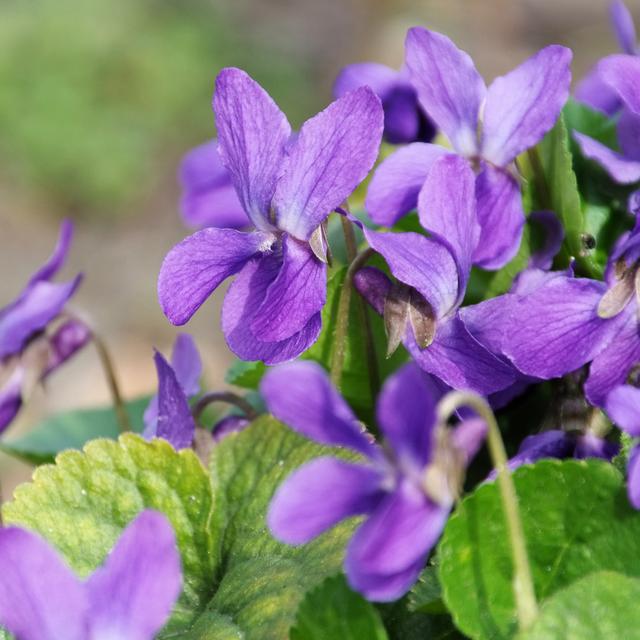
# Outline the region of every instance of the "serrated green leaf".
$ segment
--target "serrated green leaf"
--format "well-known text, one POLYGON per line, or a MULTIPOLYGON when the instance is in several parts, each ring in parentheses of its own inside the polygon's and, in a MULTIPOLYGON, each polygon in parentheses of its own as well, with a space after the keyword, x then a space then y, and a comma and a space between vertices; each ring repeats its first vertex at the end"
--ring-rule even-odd
MULTIPOLYGON (((379 386, 372 390, 367 354, 367 347, 362 315, 365 310, 357 293, 353 293, 351 300, 347 339, 341 385, 341 391, 360 419, 369 424, 373 424, 373 409, 379 386)), ((313 360, 330 370, 335 344, 335 337, 337 314, 340 294, 348 268, 342 267, 335 270, 329 278, 327 286, 327 300, 322 312, 323 329, 316 343, 304 354, 302 358, 313 360)), ((376 353, 377 367, 381 383, 391 372, 396 370, 408 357, 401 346, 391 358, 385 359, 386 339, 382 319, 370 309, 366 308, 372 329, 376 353)))
MULTIPOLYGON (((121 432, 113 406, 101 408, 77 410, 56 414, 47 418, 22 437, 11 440, 0 440, 0 448, 3 452, 36 465, 53 462, 57 454, 68 449, 81 449, 88 441, 99 438, 117 439, 121 432)), ((127 402, 126 407, 134 431, 143 431, 143 414, 149 402, 149 396, 127 402)))
POLYGON ((343 640, 389 640, 379 613, 372 604, 349 588, 343 575, 337 575, 329 578, 317 587, 308 592, 298 609, 295 622, 290 633, 290 640, 333 640, 339 638, 343 640))
MULTIPOLYGON (((594 571, 609 570, 640 577, 640 514, 629 505, 622 475, 610 464, 596 460, 565 462, 545 460, 531 466, 520 467, 513 476, 519 500, 524 530, 537 597, 541 602, 572 582, 594 571)), ((498 488, 493 482, 483 485, 462 501, 449 521, 438 548, 439 574, 444 600, 458 627, 473 639, 511 638, 516 630, 515 610, 512 588, 512 563, 498 488)))
POLYGON ((236 360, 227 371, 225 375, 225 381, 230 384, 251 390, 257 390, 261 380, 266 370, 266 365, 260 361, 253 361, 249 362, 240 360, 236 360))
POLYGON ((167 629, 184 628, 205 606, 212 592, 212 580, 217 556, 208 523, 212 505, 211 487, 207 473, 194 453, 188 449, 177 453, 165 440, 146 441, 134 434, 125 434, 116 441, 102 439, 89 442, 82 451, 67 451, 56 457, 56 464, 39 467, 34 473, 33 482, 16 488, 13 502, 5 504, 2 510, 5 522, 27 527, 41 534, 54 545, 81 576, 86 576, 101 564, 127 524, 145 508, 155 509, 167 515, 175 530, 183 564, 184 589, 167 629))
POLYGON ((529 154, 529 170, 532 189, 532 208, 553 210, 562 222, 565 232, 562 254, 562 267, 567 266, 571 257, 575 258, 579 270, 586 275, 597 278, 603 273, 584 244, 583 235, 586 231, 576 176, 573 167, 573 162, 568 133, 562 114, 554 127, 529 154))
POLYGON ((622 639, 631 640, 640 638, 640 580, 616 572, 603 571, 593 573, 573 583, 565 589, 561 590, 545 602, 533 627, 527 632, 518 635, 518 640, 603 640, 622 639))
POLYGON ((212 520, 212 529, 220 544, 220 572, 208 610, 227 617, 242 630, 247 640, 280 640, 286 637, 293 622, 298 605, 305 593, 327 577, 340 571, 346 544, 356 522, 345 522, 309 544, 297 547, 281 544, 272 537, 266 526, 266 512, 273 493, 289 473, 307 461, 331 451, 299 436, 269 416, 263 416, 242 432, 228 436, 214 451, 211 468, 216 505, 212 520))

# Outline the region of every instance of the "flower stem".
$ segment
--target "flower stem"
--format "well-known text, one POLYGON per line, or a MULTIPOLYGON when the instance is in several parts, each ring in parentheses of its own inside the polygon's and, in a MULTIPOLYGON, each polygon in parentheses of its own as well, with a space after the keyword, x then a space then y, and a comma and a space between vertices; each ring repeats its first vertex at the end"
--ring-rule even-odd
POLYGON ((245 415, 249 420, 253 420, 258 417, 258 414, 252 405, 245 399, 232 392, 212 392, 204 395, 200 398, 193 408, 192 413, 195 420, 198 420, 208 405, 217 402, 224 402, 238 407, 245 415))
POLYGON ((117 419, 121 432, 126 432, 131 431, 131 423, 126 409, 123 400, 112 359, 104 341, 92 330, 92 339, 101 362, 106 379, 111 395, 117 419))
MULTIPOLYGON (((357 245, 351 224, 347 218, 341 215, 341 219, 347 250, 347 255, 350 263, 341 290, 338 305, 334 343, 334 349, 331 362, 330 376, 335 388, 340 388, 346 350, 346 342, 353 285, 353 279, 356 273, 373 254, 371 248, 357 254, 357 245)), ((359 315, 363 326, 366 345, 366 351, 371 393, 374 399, 379 387, 379 376, 373 334, 366 304, 363 299, 359 299, 359 315)))
POLYGON ((537 616, 538 610, 522 524, 520 516, 516 491, 507 463, 507 456, 496 419, 488 403, 481 397, 473 393, 454 391, 443 398, 438 409, 439 418, 444 425, 457 409, 465 405, 474 410, 486 423, 488 428, 487 441, 491 458, 498 474, 498 481, 509 537, 514 566, 513 587, 520 630, 529 629, 537 616))

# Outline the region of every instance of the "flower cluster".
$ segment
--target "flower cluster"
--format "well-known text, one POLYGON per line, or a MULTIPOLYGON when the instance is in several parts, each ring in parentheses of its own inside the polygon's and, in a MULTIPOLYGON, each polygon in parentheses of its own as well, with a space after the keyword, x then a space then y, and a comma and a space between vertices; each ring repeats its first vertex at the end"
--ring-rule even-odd
MULTIPOLYGON (((353 529, 343 562, 349 586, 373 602, 401 599, 420 576, 463 492, 498 479, 514 552, 516 598, 527 598, 526 550, 510 470, 548 458, 596 458, 608 469, 625 467, 629 504, 640 510, 640 364, 640 66, 633 22, 622 2, 612 4, 612 18, 624 52, 601 59, 570 98, 572 51, 556 44, 544 48, 487 86, 469 56, 444 35, 419 27, 408 30, 401 70, 374 63, 351 64, 335 79, 334 101, 295 131, 269 94, 243 70, 227 67, 217 75, 213 99, 217 137, 188 153, 181 166, 183 220, 196 231, 168 251, 157 278, 160 307, 172 325, 184 325, 226 279, 233 278, 222 304, 221 325, 228 347, 239 358, 249 395, 205 390, 202 359, 190 335, 177 336, 171 360, 155 352, 158 386, 135 430, 186 460, 195 452, 205 465, 220 451, 264 411, 306 439, 328 448, 321 457, 303 460, 268 497, 262 516, 272 536, 285 545, 306 545, 346 520, 353 529), (235 406, 228 415, 205 411, 221 401, 235 406), (476 455, 486 441, 492 461, 476 455), (501 428, 511 457, 505 456, 501 428)), ((103 568, 82 583, 41 539, 19 528, 0 528, 0 622, 19 638, 92 637, 151 638, 164 623, 180 589, 180 565, 171 528, 161 515, 145 512, 128 527, 103 568), (37 630, 28 612, 37 612, 37 630)), ((81 278, 62 284, 52 282, 68 251, 72 228, 65 222, 57 249, 14 302, 0 311, 0 431, 12 421, 34 382, 41 382, 96 335, 65 309, 81 278)), ((109 370, 118 416, 128 416, 109 370)), ((212 466, 242 464, 221 454, 212 466)), ((213 509, 239 498, 231 490, 213 509)), ((211 524, 226 516, 207 514, 207 536, 211 524)), ((262 461, 263 450, 249 452, 262 461)))

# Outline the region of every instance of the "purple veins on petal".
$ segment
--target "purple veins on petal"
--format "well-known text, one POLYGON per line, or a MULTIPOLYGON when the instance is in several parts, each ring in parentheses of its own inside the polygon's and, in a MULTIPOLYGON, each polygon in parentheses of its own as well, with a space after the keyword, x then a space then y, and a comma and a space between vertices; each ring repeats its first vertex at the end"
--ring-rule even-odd
POLYGON ((303 124, 284 161, 282 174, 278 181, 273 203, 278 228, 289 233, 298 239, 308 241, 311 235, 333 210, 348 198, 358 185, 367 175, 377 158, 383 127, 383 112, 379 99, 369 87, 363 87, 346 94, 331 104, 324 110, 303 124))
POLYGON ((288 477, 275 495, 268 514, 269 527, 278 539, 293 544, 305 543, 342 520, 357 515, 366 516, 348 546, 345 567, 349 583, 369 599, 386 601, 398 599, 411 587, 441 533, 451 508, 461 488, 466 467, 484 439, 485 426, 474 418, 452 429, 436 423, 436 403, 444 391, 442 384, 426 375, 413 364, 408 364, 388 379, 378 400, 377 417, 387 442, 381 448, 365 436, 348 406, 331 384, 326 373, 315 363, 299 362, 276 368, 267 373, 260 388, 268 408, 278 418, 304 435, 324 444, 346 446, 364 453, 366 459, 356 464, 326 457, 309 462, 288 477))

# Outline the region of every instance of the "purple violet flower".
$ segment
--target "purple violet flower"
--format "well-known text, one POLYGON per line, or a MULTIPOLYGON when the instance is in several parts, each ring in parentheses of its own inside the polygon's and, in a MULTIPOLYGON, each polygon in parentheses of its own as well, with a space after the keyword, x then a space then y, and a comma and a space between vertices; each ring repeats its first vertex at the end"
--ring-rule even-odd
POLYGON ((124 531, 103 565, 86 580, 80 580, 48 542, 30 531, 16 527, 0 528, 0 623, 21 640, 79 640, 111 638, 122 640, 152 640, 167 620, 180 593, 182 581, 180 559, 173 530, 165 515, 148 510, 139 514, 124 531))
POLYGON ((418 141, 429 142, 434 138, 436 131, 435 126, 418 101, 416 91, 411 83, 407 69, 403 67, 399 72, 383 64, 367 62, 352 64, 344 67, 336 79, 334 86, 334 96, 338 98, 362 86, 369 86, 381 100, 384 111, 384 137, 390 144, 404 144, 418 141))
MULTIPOLYGON (((577 86, 575 96, 577 100, 608 115, 613 115, 623 106, 618 94, 609 84, 603 76, 600 63, 597 63, 577 86)), ((614 33, 618 41, 621 51, 628 55, 638 55, 638 49, 636 31, 632 16, 622 0, 614 0, 609 6, 609 14, 614 33)))
POLYGON ((383 111, 378 97, 367 86, 348 93, 304 124, 293 140, 287 119, 267 93, 243 71, 229 67, 218 75, 213 103, 219 135, 219 148, 223 162, 230 173, 239 198, 255 229, 250 232, 212 228, 204 229, 183 240, 168 253, 161 268, 158 285, 159 300, 165 314, 174 325, 185 324, 209 296, 227 277, 238 274, 225 296, 222 313, 222 326, 229 348, 243 360, 261 360, 270 365, 293 359, 314 343, 321 329, 321 311, 326 299, 326 245, 322 225, 329 214, 345 200, 365 177, 376 160, 383 128, 383 111))
POLYGON ((501 360, 491 353, 469 334, 459 314, 471 268, 471 260, 480 236, 480 228, 477 219, 473 172, 463 158, 449 154, 434 161, 417 204, 422 224, 430 229, 431 237, 415 233, 386 233, 364 229, 365 237, 372 248, 384 257, 392 273, 400 284, 395 286, 382 272, 368 267, 356 273, 354 285, 365 298, 385 319, 390 352, 402 341, 421 369, 436 376, 455 389, 467 389, 486 395, 508 387, 514 382, 516 373, 510 363, 501 360))
POLYGON ((483 302, 475 312, 468 312, 474 317, 465 317, 467 326, 474 336, 483 343, 493 341, 522 373, 543 379, 558 378, 591 362, 585 391, 590 404, 602 407, 609 392, 624 382, 640 361, 640 336, 638 320, 638 289, 640 285, 640 223, 635 229, 621 237, 610 258, 605 282, 573 277, 555 272, 529 278, 528 285, 515 294, 509 294, 483 302))
MULTIPOLYGON (((640 389, 634 386, 625 384, 614 388, 608 395, 606 399, 606 410, 613 422, 627 433, 635 438, 640 437, 640 389)), ((634 508, 640 509, 640 445, 635 444, 631 450, 629 456, 627 470, 628 475, 627 486, 629 499, 634 508)))
POLYGON ((302 434, 320 443, 349 448, 365 457, 362 462, 354 463, 331 457, 322 457, 306 464, 289 476, 275 494, 268 513, 268 524, 276 538, 290 544, 304 544, 344 519, 359 515, 367 516, 353 536, 346 552, 345 569, 350 585, 371 600, 392 601, 402 596, 416 580, 431 550, 440 536, 452 507, 461 490, 465 469, 484 441, 486 425, 476 418, 465 421, 452 429, 436 424, 436 404, 441 395, 440 387, 412 363, 404 366, 385 383, 377 404, 377 419, 386 439, 385 447, 374 444, 319 365, 308 362, 297 362, 273 369, 264 377, 261 390, 270 411, 278 418, 302 434))
POLYGON ((0 310, 0 432, 7 428, 22 406, 23 400, 35 386, 43 381, 84 346, 91 338, 91 332, 83 323, 74 319, 63 320, 64 307, 75 292, 82 279, 81 273, 70 281, 61 284, 51 281, 63 265, 69 250, 74 226, 68 221, 63 221, 58 242, 49 260, 31 277, 24 289, 14 301, 0 310))
POLYGON ((621 151, 616 151, 582 133, 574 132, 573 135, 584 156, 599 164, 616 183, 628 184, 640 181, 640 91, 636 88, 640 82, 640 57, 619 54, 604 58, 598 65, 600 79, 620 100, 623 107, 617 121, 617 137, 621 151))
MULTIPOLYGON (((464 156, 477 173, 475 187, 480 237, 472 257, 473 263, 487 269, 496 269, 507 263, 518 251, 524 220, 520 190, 513 163, 519 154, 536 144, 554 125, 569 94, 571 50, 560 46, 548 46, 506 75, 495 79, 488 89, 467 54, 459 49, 446 36, 420 28, 409 29, 406 41, 406 64, 421 105, 451 142, 455 153, 464 156)), ((423 143, 414 143, 395 152, 378 167, 371 182, 366 202, 367 209, 375 223, 389 227, 418 204, 422 193, 428 189, 425 182, 431 167, 437 158, 453 153, 444 147, 423 143)))
POLYGON ((145 438, 161 437, 169 441, 176 450, 192 447, 196 425, 188 401, 200 392, 200 380, 202 373, 202 362, 193 338, 187 334, 179 334, 174 343, 171 366, 158 351, 154 356, 159 382, 157 394, 153 396, 144 414, 145 429, 143 434, 145 438))
POLYGON ((181 201, 181 211, 184 222, 191 228, 216 227, 220 228, 239 229, 250 226, 250 222, 241 204, 233 184, 231 176, 220 159, 217 140, 214 139, 193 149, 185 155, 180 168, 180 180, 183 190, 181 201))

